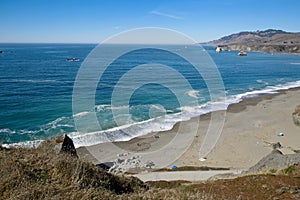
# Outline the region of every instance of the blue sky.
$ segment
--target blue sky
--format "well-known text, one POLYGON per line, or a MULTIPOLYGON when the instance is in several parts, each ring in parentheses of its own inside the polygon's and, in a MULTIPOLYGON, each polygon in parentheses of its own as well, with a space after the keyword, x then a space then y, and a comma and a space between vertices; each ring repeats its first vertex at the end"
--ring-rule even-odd
POLYGON ((173 29, 189 36, 200 42, 216 39, 229 34, 241 31, 248 30, 253 31, 271 28, 282 29, 287 31, 300 32, 300 0, 106 0, 0 0, 0 11, 1 15, 0 26, 0 42, 40 42, 79 43, 98 43, 114 34, 130 29, 144 27, 159 27, 173 29))

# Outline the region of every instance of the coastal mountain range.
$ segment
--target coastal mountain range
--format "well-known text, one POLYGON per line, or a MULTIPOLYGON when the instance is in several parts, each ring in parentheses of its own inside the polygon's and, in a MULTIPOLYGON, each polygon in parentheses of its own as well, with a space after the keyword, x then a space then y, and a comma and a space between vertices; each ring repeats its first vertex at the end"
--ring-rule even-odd
POLYGON ((228 50, 243 51, 251 51, 273 53, 300 53, 300 33, 287 32, 282 30, 269 29, 262 31, 253 31, 255 32, 246 31, 237 33, 222 37, 222 38, 205 43, 204 45, 219 47, 224 51, 228 50))

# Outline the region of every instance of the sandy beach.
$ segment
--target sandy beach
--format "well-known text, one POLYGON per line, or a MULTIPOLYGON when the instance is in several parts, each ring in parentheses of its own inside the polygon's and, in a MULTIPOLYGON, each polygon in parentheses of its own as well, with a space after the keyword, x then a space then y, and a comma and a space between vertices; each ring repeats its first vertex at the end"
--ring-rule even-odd
POLYGON ((300 104, 300 88, 283 90, 276 94, 263 95, 259 97, 246 99, 239 103, 230 105, 227 111, 218 111, 213 114, 221 117, 226 114, 225 121, 221 136, 213 150, 206 157, 205 161, 199 161, 199 151, 205 135, 208 129, 211 117, 211 113, 206 115, 176 124, 172 130, 163 132, 153 133, 143 137, 133 139, 127 142, 107 143, 78 148, 78 154, 83 158, 97 164, 114 160, 138 157, 141 162, 147 163, 150 159, 155 164, 154 168, 177 166, 199 166, 224 167, 234 169, 247 169, 255 164, 261 159, 272 151, 273 149, 271 144, 279 142, 282 146, 281 151, 285 154, 290 154, 300 149, 300 126, 296 126, 293 122, 292 115, 296 106, 300 104), (197 128, 196 135, 191 133, 197 128), (283 133, 283 136, 277 136, 278 133, 283 133), (174 141, 175 135, 177 139, 174 141))

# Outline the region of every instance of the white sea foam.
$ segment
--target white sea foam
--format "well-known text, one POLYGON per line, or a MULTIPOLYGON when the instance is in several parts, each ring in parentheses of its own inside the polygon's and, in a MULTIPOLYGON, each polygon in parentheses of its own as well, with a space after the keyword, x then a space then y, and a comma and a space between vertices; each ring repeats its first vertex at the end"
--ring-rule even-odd
POLYGON ((12 134, 17 133, 15 131, 7 128, 3 128, 5 129, 0 129, 0 133, 8 133, 12 134))
POLYGON ((16 143, 8 144, 2 144, 3 147, 8 148, 14 147, 21 148, 35 148, 39 146, 44 140, 34 140, 32 141, 28 141, 16 143))
POLYGON ((135 137, 142 136, 152 132, 170 130, 178 122, 183 120, 177 117, 178 118, 170 118, 159 117, 151 119, 144 121, 125 125, 117 127, 107 130, 103 131, 99 131, 82 134, 78 133, 73 133, 69 135, 73 140, 76 147, 93 145, 99 143, 115 141, 127 141, 135 137))
POLYGON ((200 92, 199 90, 191 90, 186 93, 191 97, 196 98, 196 99, 199 98, 200 92))
POLYGON ((44 53, 49 54, 64 53, 67 53, 69 51, 59 50, 53 50, 49 51, 45 51, 44 53))
POLYGON ((60 82, 57 80, 41 80, 27 79, 16 79, 11 81, 16 82, 23 82, 38 83, 43 83, 56 82, 60 82))
POLYGON ((129 108, 129 106, 127 105, 123 105, 125 106, 113 106, 109 108, 112 110, 124 110, 129 108))
POLYGON ((95 108, 97 112, 100 112, 106 110, 106 109, 111 107, 110 106, 109 104, 103 104, 99 105, 96 105, 95 108))
POLYGON ((164 111, 165 110, 164 107, 163 107, 159 105, 154 105, 156 104, 149 106, 153 109, 155 109, 164 111))
POLYGON ((109 110, 124 110, 129 108, 129 107, 128 105, 120 106, 112 106, 109 104, 99 104, 101 105, 96 105, 95 108, 96 111, 99 112, 109 110))
POLYGON ((296 65, 300 65, 300 63, 296 62, 293 62, 289 64, 296 65))
POLYGON ((72 116, 74 117, 82 117, 87 115, 91 113, 89 112, 85 111, 83 112, 77 113, 72 116))
POLYGON ((67 118, 65 117, 60 117, 56 119, 55 120, 48 123, 48 125, 53 125, 58 123, 67 118))
POLYGON ((260 80, 256 80, 256 82, 261 83, 265 83, 263 84, 268 85, 270 84, 266 81, 260 80))
POLYGON ((57 127, 64 127, 73 128, 75 126, 68 124, 58 124, 57 127))
MULTIPOLYGON (((69 134, 74 141, 76 147, 84 146, 88 146, 105 142, 114 141, 126 141, 138 136, 146 135, 147 134, 153 132, 170 130, 177 122, 189 120, 193 117, 200 116, 213 111, 222 110, 226 110, 229 105, 237 103, 242 101, 243 99, 255 97, 266 94, 273 94, 278 93, 279 90, 291 89, 292 88, 300 87, 300 80, 295 82, 291 82, 274 86, 268 86, 261 90, 256 90, 226 97, 225 99, 220 99, 220 101, 212 102, 208 102, 202 105, 196 106, 185 106, 180 108, 181 112, 177 113, 169 114, 144 121, 120 126, 107 130, 85 133, 74 132, 69 134)), ((35 141, 31 141, 6 145, 4 146, 22 146, 26 147, 35 146, 39 144, 42 140, 37 140, 35 141)), ((110 105, 98 105, 99 110, 106 108, 110 109, 110 105)), ((7 129, 0 129, 0 133, 9 130, 7 129)), ((61 120, 60 117, 57 121, 61 120)), ((78 114, 79 116, 83 114, 78 114)))
POLYGON ((193 107, 185 106, 180 108, 181 112, 173 114, 170 114, 163 116, 136 123, 121 126, 113 128, 108 130, 86 133, 74 133, 70 135, 73 139, 76 147, 83 146, 87 146, 105 142, 114 141, 126 141, 131 139, 134 137, 145 135, 152 132, 160 131, 164 131, 172 129, 177 122, 189 120, 193 117, 195 117, 203 115, 213 111, 223 110, 227 109, 229 105, 241 102, 243 99, 256 97, 261 95, 268 94, 273 94, 278 93, 279 90, 283 90, 293 88, 300 87, 300 81, 290 82, 285 84, 281 84, 274 86, 268 86, 261 90, 256 90, 226 97, 226 98, 216 102, 209 102, 205 104, 198 106, 193 107))

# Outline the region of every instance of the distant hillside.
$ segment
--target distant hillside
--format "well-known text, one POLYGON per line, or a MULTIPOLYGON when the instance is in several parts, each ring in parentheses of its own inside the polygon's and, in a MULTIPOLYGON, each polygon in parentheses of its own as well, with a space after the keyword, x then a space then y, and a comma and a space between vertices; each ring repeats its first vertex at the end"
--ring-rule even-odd
POLYGON ((216 40, 205 43, 205 45, 209 45, 217 47, 218 46, 222 48, 222 50, 234 50, 253 51, 273 53, 300 53, 300 33, 295 33, 287 32, 280 30, 268 29, 268 30, 252 32, 242 32, 229 35, 216 40))

